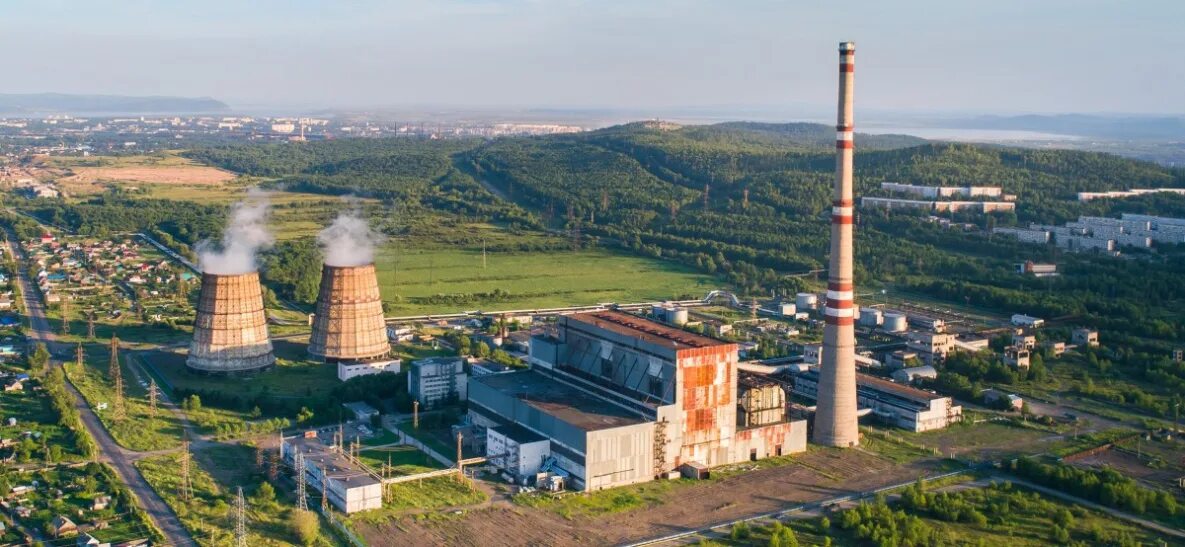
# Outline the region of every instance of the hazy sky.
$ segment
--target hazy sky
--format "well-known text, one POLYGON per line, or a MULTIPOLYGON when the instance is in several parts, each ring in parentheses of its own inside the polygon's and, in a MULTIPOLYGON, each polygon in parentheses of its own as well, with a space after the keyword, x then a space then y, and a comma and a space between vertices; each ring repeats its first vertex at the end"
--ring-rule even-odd
POLYGON ((1185 1, 1011 0, 939 1, 856 0, 708 1, 527 0, 323 1, 299 0, 103 1, 3 0, 0 4, 0 51, 5 52, 0 93, 55 92, 148 95, 212 96, 241 107, 262 105, 328 107, 435 105, 521 107, 776 107, 834 104, 838 41, 857 41, 857 101, 865 109, 1024 112, 1185 112, 1185 1))

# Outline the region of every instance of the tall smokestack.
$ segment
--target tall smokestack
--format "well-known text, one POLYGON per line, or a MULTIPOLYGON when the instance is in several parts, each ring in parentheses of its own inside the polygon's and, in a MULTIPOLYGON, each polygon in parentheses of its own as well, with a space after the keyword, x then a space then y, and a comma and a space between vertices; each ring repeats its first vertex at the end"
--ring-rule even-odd
POLYGON ((275 361, 267 327, 258 272, 225 275, 203 272, 201 289, 196 312, 193 337, 186 365, 197 371, 211 373, 239 373, 269 368, 275 361))
POLYGON ((859 440, 857 413, 853 289, 853 138, 854 42, 845 42, 838 45, 840 54, 837 135, 837 162, 831 222, 831 247, 823 345, 813 437, 815 443, 828 446, 848 447, 857 445, 859 440))

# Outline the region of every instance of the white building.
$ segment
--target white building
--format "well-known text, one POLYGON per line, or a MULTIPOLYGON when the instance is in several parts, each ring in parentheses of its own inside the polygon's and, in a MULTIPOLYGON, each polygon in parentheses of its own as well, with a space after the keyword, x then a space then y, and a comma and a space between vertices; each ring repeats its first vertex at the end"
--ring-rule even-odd
POLYGON ((489 463, 508 473, 518 484, 527 484, 527 479, 538 473, 547 457, 551 455, 549 439, 518 424, 510 424, 487 428, 486 453, 489 463))
POLYGON ((397 359, 395 360, 386 360, 366 363, 346 362, 341 362, 337 363, 337 376, 339 380, 343 382, 355 377, 384 373, 384 372, 399 373, 401 369, 401 360, 397 359))
POLYGON ((296 130, 296 125, 292 123, 272 123, 271 128, 272 132, 286 134, 292 133, 296 130))
POLYGON ((410 395, 427 408, 433 408, 456 401, 464 401, 467 397, 467 376, 464 369, 464 360, 459 357, 436 357, 412 361, 408 377, 410 395))
POLYGON ((891 374, 892 380, 905 384, 909 384, 914 383, 921 379, 933 379, 937 378, 937 370, 931 366, 922 366, 916 367, 899 369, 891 374))
POLYGON ((1021 314, 1014 314, 1011 318, 1011 323, 1016 326, 1025 327, 1037 328, 1044 325, 1044 320, 1039 318, 1034 317, 1021 314))

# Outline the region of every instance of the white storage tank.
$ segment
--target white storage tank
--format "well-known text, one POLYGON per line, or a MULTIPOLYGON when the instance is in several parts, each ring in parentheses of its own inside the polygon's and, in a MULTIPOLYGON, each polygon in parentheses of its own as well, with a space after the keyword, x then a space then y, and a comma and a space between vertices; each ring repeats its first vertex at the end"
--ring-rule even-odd
POLYGON ((859 324, 863 326, 874 327, 881 325, 883 318, 883 312, 878 308, 870 308, 864 307, 860 309, 859 324))
POLYGON ((883 315, 882 329, 887 332, 905 332, 907 329, 908 320, 906 314, 899 312, 885 312, 883 315))
POLYGON ((811 293, 798 293, 796 297, 796 306, 798 310, 812 310, 816 309, 818 302, 818 295, 811 293))

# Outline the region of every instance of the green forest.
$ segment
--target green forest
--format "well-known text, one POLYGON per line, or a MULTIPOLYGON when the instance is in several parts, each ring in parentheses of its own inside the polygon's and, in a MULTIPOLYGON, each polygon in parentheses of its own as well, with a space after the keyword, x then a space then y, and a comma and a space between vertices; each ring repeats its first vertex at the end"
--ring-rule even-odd
MULTIPOLYGON (((187 151, 190 158, 262 179, 264 185, 331 195, 352 194, 380 199, 378 227, 392 235, 407 233, 409 222, 490 221, 518 232, 547 232, 584 245, 598 245, 688 265, 753 296, 792 292, 824 275, 829 235, 826 217, 834 169, 833 130, 824 125, 736 123, 685 127, 645 121, 578 134, 485 140, 353 139, 303 143, 215 145, 187 151)), ((1063 222, 1081 215, 1113 215, 1125 211, 1185 216, 1185 196, 1152 195, 1126 200, 1075 201, 1075 192, 1162 186, 1185 186, 1185 171, 1098 153, 932 142, 903 135, 857 135, 856 175, 857 195, 876 195, 883 180, 920 184, 997 185, 1018 197, 1017 213, 949 216, 952 221, 974 223, 981 231, 947 230, 917 214, 860 211, 857 228, 857 282, 862 290, 895 289, 1011 314, 1023 313, 1075 321, 1161 352, 1169 342, 1185 339, 1185 249, 1164 248, 1122 259, 1085 254, 1062 254, 1051 246, 1026 245, 985 235, 992 226, 1063 222), (1062 276, 1041 280, 1014 274, 1014 264, 1027 260, 1057 262, 1062 276)), ((186 244, 217 233, 226 211, 215 207, 174 208, 165 203, 104 196, 73 204, 33 200, 24 205, 41 217, 89 234, 110 230, 157 229, 186 244)), ((307 243, 293 243, 266 260, 267 276, 284 296, 306 296, 316 284, 307 243)))

